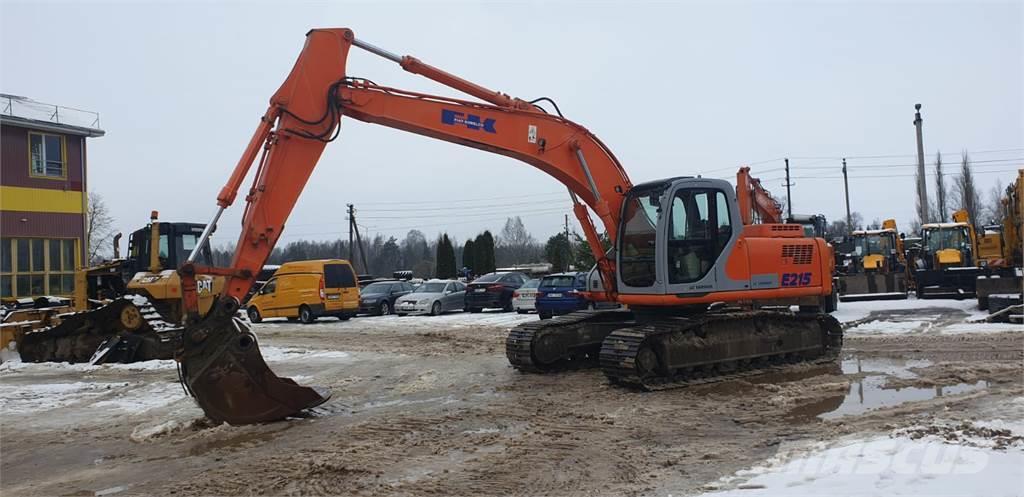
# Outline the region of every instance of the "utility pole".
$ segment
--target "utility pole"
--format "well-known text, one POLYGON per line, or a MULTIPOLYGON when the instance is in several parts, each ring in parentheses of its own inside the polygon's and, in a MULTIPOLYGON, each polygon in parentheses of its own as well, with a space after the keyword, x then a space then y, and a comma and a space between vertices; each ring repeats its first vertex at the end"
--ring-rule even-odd
POLYGON ((847 235, 851 235, 852 231, 852 220, 850 208, 849 195, 847 172, 847 167, 846 158, 843 158, 842 163, 843 163, 842 170, 844 182, 845 199, 846 207, 847 231, 847 235))
POLYGON ((919 202, 918 213, 921 223, 925 224, 930 222, 929 215, 929 206, 927 196, 927 188, 925 178, 925 165, 923 141, 922 126, 923 121, 920 112, 921 106, 918 102, 915 106, 916 113, 914 123, 916 130, 918 161, 918 198, 919 202))
POLYGON ((569 269, 570 261, 572 257, 572 243, 569 237, 569 227, 568 214, 564 214, 565 222, 565 236, 567 244, 567 252, 565 262, 566 266, 565 270, 568 271, 569 269))
POLYGON ((353 258, 354 254, 353 238, 354 228, 353 218, 354 212, 354 208, 353 204, 347 204, 347 210, 349 225, 349 249, 348 260, 351 262, 355 260, 353 258))
MULTIPOLYGON (((363 274, 369 274, 369 268, 366 261, 365 252, 362 244, 360 235, 355 217, 355 211, 352 204, 348 204, 349 210, 350 236, 351 241, 351 233, 354 232, 356 244, 358 245, 360 257, 363 267, 363 274)), ((351 252, 351 244, 350 246, 350 254, 351 252)), ((349 260, 353 262, 353 259, 349 260)))
POLYGON ((789 161, 787 157, 785 160, 786 187, 787 191, 787 219, 792 219, 792 198, 790 189, 793 185, 790 180, 790 174, 789 161))

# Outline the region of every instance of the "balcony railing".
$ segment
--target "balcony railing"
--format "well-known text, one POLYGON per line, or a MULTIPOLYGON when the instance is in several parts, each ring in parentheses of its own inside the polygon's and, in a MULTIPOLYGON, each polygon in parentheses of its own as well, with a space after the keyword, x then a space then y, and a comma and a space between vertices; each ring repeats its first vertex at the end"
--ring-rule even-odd
POLYGON ((8 116, 92 129, 100 130, 100 118, 99 113, 58 105, 38 102, 28 98, 9 94, 0 94, 0 114, 8 116))

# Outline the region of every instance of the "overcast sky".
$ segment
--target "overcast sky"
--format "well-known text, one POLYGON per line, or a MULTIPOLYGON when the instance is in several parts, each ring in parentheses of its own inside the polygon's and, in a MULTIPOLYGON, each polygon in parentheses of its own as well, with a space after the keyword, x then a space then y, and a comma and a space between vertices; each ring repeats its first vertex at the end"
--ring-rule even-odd
MULTIPOLYGON (((867 219, 895 217, 904 229, 914 216, 914 103, 923 103, 925 146, 929 164, 940 150, 951 164, 965 148, 978 163, 975 170, 983 190, 1011 180, 1024 155, 1024 13, 1021 2, 870 3, 850 2, 767 3, 515 2, 344 2, 284 4, 237 2, 14 3, 0 2, 0 92, 99 112, 107 136, 89 141, 89 189, 103 196, 124 233, 143 225, 154 208, 167 220, 206 222, 215 210, 215 198, 312 27, 351 27, 358 37, 396 53, 409 54, 478 83, 522 98, 553 97, 567 117, 594 131, 618 157, 635 183, 669 176, 701 174, 734 180, 736 167, 748 162, 778 197, 784 194, 781 157, 792 157, 794 212, 845 216, 839 157, 850 157, 850 204, 867 219)), ((415 226, 431 237, 444 230, 462 241, 486 227, 498 232, 506 215, 520 214, 532 234, 543 241, 561 227, 569 202, 563 187, 544 173, 513 160, 347 118, 339 140, 329 146, 286 227, 282 241, 347 237, 345 203, 354 203, 365 232, 401 236, 415 226)), ((454 92, 355 48, 348 63, 349 73, 390 86, 454 96, 454 92)), ((237 239, 242 197, 221 223, 216 246, 237 239)))

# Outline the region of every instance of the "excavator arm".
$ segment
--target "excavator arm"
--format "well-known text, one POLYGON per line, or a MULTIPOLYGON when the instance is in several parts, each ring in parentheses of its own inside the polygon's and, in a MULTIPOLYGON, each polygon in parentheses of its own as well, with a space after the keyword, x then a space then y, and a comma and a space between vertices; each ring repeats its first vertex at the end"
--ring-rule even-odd
POLYGON ((757 223, 762 224, 784 223, 782 207, 774 198, 767 189, 762 186, 760 180, 751 176, 749 167, 744 166, 739 169, 737 176, 736 191, 743 224, 748 225, 757 223))
POLYGON ((339 135, 342 115, 518 159, 547 173, 566 186, 574 204, 574 212, 595 255, 609 300, 615 298, 613 265, 606 257, 587 208, 593 209, 614 243, 624 194, 633 186, 615 156, 599 139, 583 127, 558 115, 549 114, 536 104, 484 88, 408 56, 401 57, 356 39, 350 29, 317 29, 309 32, 302 52, 284 83, 271 99, 269 107, 217 199, 218 209, 188 262, 181 269, 183 294, 190 323, 184 336, 181 357, 183 383, 211 419, 237 424, 267 421, 282 418, 325 401, 330 393, 277 377, 264 363, 253 335, 233 316, 285 228, 285 223, 326 145, 339 135), (486 102, 482 103, 398 90, 346 75, 346 59, 353 45, 398 63, 404 68, 486 102), (256 168, 251 186, 246 192, 242 228, 230 268, 201 267, 194 264, 195 256, 208 239, 223 211, 233 204, 254 163, 256 168), (196 274, 225 275, 227 282, 219 302, 205 317, 199 315, 196 274))

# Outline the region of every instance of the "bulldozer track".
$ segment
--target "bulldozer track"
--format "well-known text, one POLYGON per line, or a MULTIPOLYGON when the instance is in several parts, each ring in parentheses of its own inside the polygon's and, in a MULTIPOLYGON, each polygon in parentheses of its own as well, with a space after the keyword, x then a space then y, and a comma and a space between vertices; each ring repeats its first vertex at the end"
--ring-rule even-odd
MULTIPOLYGON (((129 295, 114 300, 99 308, 60 316, 60 323, 54 326, 25 333, 18 345, 23 360, 30 362, 88 362, 97 349, 110 338, 120 335, 131 335, 139 337, 147 342, 138 360, 159 359, 169 359, 173 357, 173 350, 180 339, 183 328, 165 321, 150 301, 141 295, 129 295)), ((132 356, 138 346, 132 347, 132 356)))
POLYGON ((512 329, 506 339, 506 355, 511 365, 522 372, 539 373, 549 373, 598 367, 598 353, 602 336, 594 343, 595 336, 584 337, 589 334, 583 329, 585 324, 610 324, 620 323, 624 326, 631 324, 632 314, 627 311, 602 311, 584 310, 556 317, 550 320, 541 320, 520 325, 512 329), (548 361, 541 361, 537 358, 546 356, 548 361), (585 345, 579 346, 582 341, 585 345))
MULTIPOLYGON (((731 380, 784 370, 797 363, 820 364, 832 362, 838 357, 842 341, 842 332, 838 322, 829 315, 803 315, 766 311, 757 311, 738 314, 709 315, 698 318, 679 318, 617 330, 605 339, 600 354, 600 364, 604 373, 612 383, 649 391, 662 390, 731 380), (793 349, 780 349, 779 344, 767 347, 766 353, 719 357, 666 367, 663 347, 690 347, 699 351, 712 340, 699 334, 708 324, 722 325, 736 324, 743 328, 758 322, 773 321, 782 328, 815 324, 820 328, 820 346, 815 349, 804 347, 793 349)), ((775 341, 778 335, 759 336, 759 332, 740 329, 733 332, 739 337, 746 333, 746 339, 775 341)))

